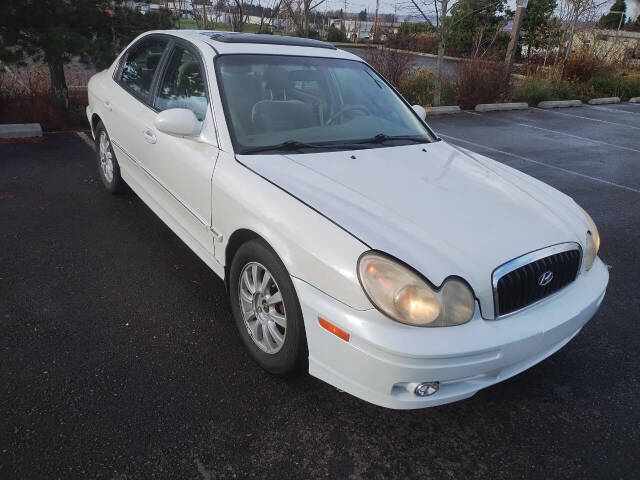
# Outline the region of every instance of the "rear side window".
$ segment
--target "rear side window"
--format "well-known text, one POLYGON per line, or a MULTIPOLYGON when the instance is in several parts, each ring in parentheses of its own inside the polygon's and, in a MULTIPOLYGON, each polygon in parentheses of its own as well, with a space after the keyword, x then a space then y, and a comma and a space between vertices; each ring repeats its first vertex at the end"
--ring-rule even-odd
POLYGON ((205 78, 198 58, 189 50, 181 46, 175 46, 171 52, 164 75, 160 81, 155 105, 160 110, 175 108, 184 108, 192 111, 201 122, 205 117, 207 105, 207 98, 205 84, 205 78))
POLYGON ((165 38, 152 37, 147 39, 143 39, 134 45, 129 51, 122 69, 120 79, 120 84, 125 88, 135 95, 143 99, 148 99, 151 88, 154 75, 168 42, 165 38))

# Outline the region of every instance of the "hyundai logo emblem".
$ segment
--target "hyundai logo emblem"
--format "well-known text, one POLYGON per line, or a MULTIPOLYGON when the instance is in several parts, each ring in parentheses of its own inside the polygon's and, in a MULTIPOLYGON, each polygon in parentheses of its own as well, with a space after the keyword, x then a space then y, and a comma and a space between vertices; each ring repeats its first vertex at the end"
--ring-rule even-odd
POLYGON ((547 270, 540 274, 538 278, 538 285, 542 287, 548 285, 553 279, 553 272, 549 270, 547 270))

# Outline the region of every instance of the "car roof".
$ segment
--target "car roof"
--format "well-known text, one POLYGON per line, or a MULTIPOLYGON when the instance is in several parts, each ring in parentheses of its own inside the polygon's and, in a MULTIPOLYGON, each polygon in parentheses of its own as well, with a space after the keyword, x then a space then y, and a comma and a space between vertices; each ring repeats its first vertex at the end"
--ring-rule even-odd
POLYGON ((197 44, 204 43, 210 45, 216 55, 221 55, 237 53, 242 54, 289 55, 317 57, 338 58, 362 61, 360 57, 335 47, 329 43, 311 39, 297 37, 222 31, 200 30, 161 30, 148 33, 161 33, 168 34, 182 38, 197 44))

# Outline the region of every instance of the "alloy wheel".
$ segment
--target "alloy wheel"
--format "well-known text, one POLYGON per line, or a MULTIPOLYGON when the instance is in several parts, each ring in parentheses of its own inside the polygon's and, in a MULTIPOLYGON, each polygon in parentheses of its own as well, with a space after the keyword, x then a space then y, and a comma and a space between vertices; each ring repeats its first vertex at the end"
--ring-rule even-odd
POLYGON ((113 181, 114 176, 113 172, 114 168, 112 155, 110 147, 110 142, 105 131, 100 132, 99 153, 100 167, 107 182, 110 183, 113 181))
POLYGON ((280 289, 273 276, 261 263, 251 262, 244 266, 239 278, 239 301, 244 322, 248 332, 254 343, 263 351, 270 354, 274 354, 281 350, 285 340, 287 324, 286 312, 280 289))

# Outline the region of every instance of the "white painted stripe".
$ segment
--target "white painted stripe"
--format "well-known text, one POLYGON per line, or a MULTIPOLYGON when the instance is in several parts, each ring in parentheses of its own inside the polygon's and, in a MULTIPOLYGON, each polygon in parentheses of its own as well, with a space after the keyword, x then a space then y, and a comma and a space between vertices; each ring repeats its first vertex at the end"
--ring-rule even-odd
POLYGON ((525 161, 537 164, 568 173, 594 181, 603 183, 622 189, 638 193, 640 193, 640 190, 628 186, 622 185, 602 179, 577 172, 543 162, 538 161, 512 153, 490 147, 485 145, 479 144, 445 134, 438 133, 438 135, 455 141, 459 141, 465 143, 509 156, 525 161))
MULTIPOLYGON (((640 153, 640 150, 615 144, 613 144, 603 141, 575 135, 560 131, 553 130, 529 124, 522 123, 506 118, 495 118, 498 120, 502 120, 506 122, 516 124, 522 126, 540 130, 548 132, 580 139, 585 141, 604 145, 620 149, 627 150, 635 152, 640 153)), ((465 112, 474 115, 485 116, 480 113, 472 112, 465 112)), ((635 126, 630 128, 636 128, 635 126)))
MULTIPOLYGON (((636 127, 609 121, 598 119, 577 115, 573 115, 568 113, 551 110, 547 110, 539 109, 539 110, 550 113, 567 116, 569 117, 580 118, 597 122, 615 125, 636 129, 640 131, 640 127, 636 127)), ((594 108, 590 106, 586 108, 594 108)), ((533 107, 537 109, 537 107, 533 107)))
POLYGON ((84 132, 80 131, 76 131, 75 133, 93 150, 95 151, 95 144, 93 140, 84 132))
MULTIPOLYGON (((632 111, 628 110, 611 108, 611 107, 598 106, 593 106, 589 107, 593 109, 606 111, 614 113, 624 113, 634 115, 640 114, 640 108, 637 108, 637 111, 632 111)), ((625 105, 623 104, 618 104, 621 105, 625 105)), ((632 104, 627 104, 630 105, 634 105, 632 104)))

